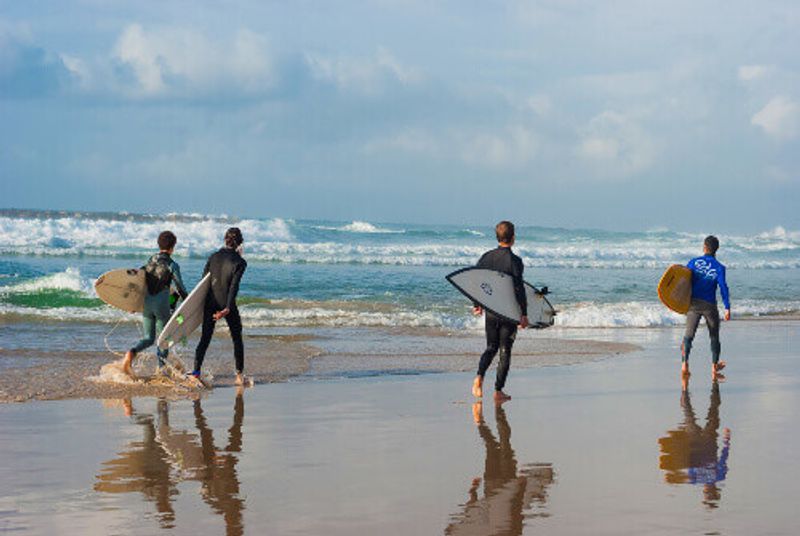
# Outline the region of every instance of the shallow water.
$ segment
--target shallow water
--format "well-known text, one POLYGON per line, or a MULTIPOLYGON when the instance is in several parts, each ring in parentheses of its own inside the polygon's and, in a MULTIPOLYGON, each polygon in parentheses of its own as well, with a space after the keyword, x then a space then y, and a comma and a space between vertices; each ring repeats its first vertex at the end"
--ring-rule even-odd
POLYGON ((512 371, 508 388, 515 398, 499 411, 488 401, 479 413, 466 393, 472 375, 455 373, 295 382, 258 386, 239 395, 235 389, 219 389, 198 400, 62 401, 0 406, 0 530, 31 534, 153 534, 157 533, 298 534, 715 534, 796 534, 794 490, 800 477, 800 463, 794 453, 798 437, 799 374, 797 368, 800 323, 780 322, 736 322, 723 326, 723 352, 729 363, 727 380, 716 391, 708 376, 708 356, 702 335, 698 335, 688 396, 681 391, 676 353, 679 330, 609 330, 596 336, 645 343, 645 350, 594 363, 512 371))

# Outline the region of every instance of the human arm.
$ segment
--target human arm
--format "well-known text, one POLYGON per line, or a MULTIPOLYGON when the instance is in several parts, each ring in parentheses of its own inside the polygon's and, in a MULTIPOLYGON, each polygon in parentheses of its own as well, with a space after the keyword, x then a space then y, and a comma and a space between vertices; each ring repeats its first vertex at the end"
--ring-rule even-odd
POLYGON ((180 267, 174 260, 171 264, 172 279, 177 289, 178 293, 181 297, 181 299, 185 299, 188 295, 184 282, 183 283, 180 267))
POLYGON ((514 291, 515 297, 520 307, 521 314, 520 325, 521 328, 525 328, 528 326, 527 309, 527 298, 524 286, 523 278, 524 266, 521 259, 515 256, 512 263, 513 270, 512 277, 514 291))
POLYGON ((725 315, 724 317, 726 321, 730 320, 730 300, 729 289, 726 280, 726 270, 724 266, 720 265, 720 268, 718 276, 718 283, 720 290, 725 309, 725 315))
POLYGON ((235 305, 235 301, 239 288, 241 279, 247 267, 247 263, 242 259, 236 266, 232 275, 229 286, 227 300, 225 309, 229 310, 235 305))

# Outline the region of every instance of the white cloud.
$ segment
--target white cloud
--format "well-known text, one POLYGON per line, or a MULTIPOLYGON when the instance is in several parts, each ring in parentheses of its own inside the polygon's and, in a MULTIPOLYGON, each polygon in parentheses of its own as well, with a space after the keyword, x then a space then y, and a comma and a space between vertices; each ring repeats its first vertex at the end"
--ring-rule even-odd
POLYGON ((538 94, 529 97, 526 102, 528 108, 541 117, 547 116, 552 110, 552 102, 549 96, 542 94, 538 94))
POLYGON ((331 82, 341 89, 366 94, 374 94, 379 92, 390 82, 405 85, 412 85, 422 80, 422 75, 419 70, 403 64, 384 48, 379 48, 374 56, 365 58, 339 57, 334 58, 314 53, 307 53, 305 57, 306 63, 315 79, 331 82))
POLYGON ((539 139, 535 132, 521 125, 513 125, 498 129, 447 129, 440 132, 433 132, 423 129, 405 129, 391 136, 370 141, 362 147, 367 154, 374 154, 386 152, 397 152, 435 158, 445 158, 483 167, 502 169, 520 168, 534 159, 539 152, 539 139))
POLYGON ((576 149, 577 154, 592 165, 599 176, 614 177, 626 177, 645 170, 656 161, 656 148, 654 143, 638 124, 625 115, 611 111, 605 111, 595 117, 584 127, 579 130, 581 140, 576 149))
POLYGON ((800 108, 798 104, 788 98, 782 96, 778 96, 769 101, 762 109, 752 116, 751 120, 751 124, 762 128, 767 135, 779 140, 787 140, 795 137, 798 130, 798 122, 800 119, 800 108))
MULTIPOLYGON (((765 170, 765 177, 770 181, 779 184, 788 184, 798 182, 798 176, 795 172, 794 174, 778 166, 768 166, 765 170)), ((784 234, 785 230, 783 230, 784 234)))
POLYGON ((511 126, 499 132, 487 132, 467 133, 461 136, 461 159, 468 163, 497 168, 520 168, 535 158, 539 149, 539 142, 535 132, 523 126, 511 126))
POLYGON ((229 43, 213 41, 198 31, 179 28, 165 28, 147 31, 138 24, 131 24, 122 32, 112 52, 113 59, 132 70, 136 87, 130 88, 130 93, 141 96, 155 96, 167 94, 173 91, 205 92, 217 90, 252 91, 268 89, 273 81, 271 60, 264 37, 248 30, 239 30, 229 43))
POLYGON ((398 152, 431 156, 440 156, 441 149, 440 142, 441 138, 436 136, 429 132, 421 129, 405 129, 395 134, 384 138, 376 139, 369 142, 364 145, 363 150, 368 154, 374 154, 384 152, 398 152))
POLYGON ((81 88, 86 88, 90 86, 92 78, 90 69, 86 62, 80 58, 65 54, 60 54, 61 61, 81 88))
POLYGON ((771 67, 764 65, 743 65, 738 68, 738 79, 743 82, 748 82, 756 80, 765 76, 771 71, 771 67))

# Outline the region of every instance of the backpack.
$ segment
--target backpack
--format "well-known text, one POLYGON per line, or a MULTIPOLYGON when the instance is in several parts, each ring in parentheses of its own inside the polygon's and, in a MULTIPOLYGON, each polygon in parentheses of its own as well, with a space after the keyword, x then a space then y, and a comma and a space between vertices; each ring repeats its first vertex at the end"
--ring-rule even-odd
POLYGON ((168 255, 158 254, 151 257, 144 269, 145 271, 145 279, 148 292, 151 295, 155 295, 169 287, 172 279, 172 274, 168 255))

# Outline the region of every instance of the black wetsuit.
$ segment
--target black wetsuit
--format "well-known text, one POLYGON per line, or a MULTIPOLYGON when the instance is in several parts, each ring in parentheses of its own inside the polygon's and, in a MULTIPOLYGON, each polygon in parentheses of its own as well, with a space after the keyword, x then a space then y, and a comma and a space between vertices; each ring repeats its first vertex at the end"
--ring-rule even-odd
POLYGON ((212 316, 217 312, 227 308, 229 312, 225 319, 228 325, 233 343, 237 373, 243 372, 244 360, 244 353, 242 337, 242 325, 240 316, 235 300, 238 293, 240 281, 245 271, 247 263, 234 249, 225 247, 210 256, 205 267, 203 275, 211 273, 211 289, 206 296, 201 338, 196 350, 194 370, 200 371, 206 352, 213 334, 215 322, 212 316))
MULTIPOLYGON (((486 311, 485 327, 487 342, 487 347, 480 359, 478 371, 478 375, 483 377, 499 350, 500 358, 498 365, 495 386, 496 391, 502 391, 510 368, 511 356, 511 350, 517 333, 517 323, 506 320, 486 311)), ((484 254, 478 262, 477 267, 503 272, 512 276, 515 296, 520 307, 523 316, 527 316, 527 299, 523 283, 523 275, 524 267, 521 258, 514 254, 509 247, 499 247, 484 254)))

